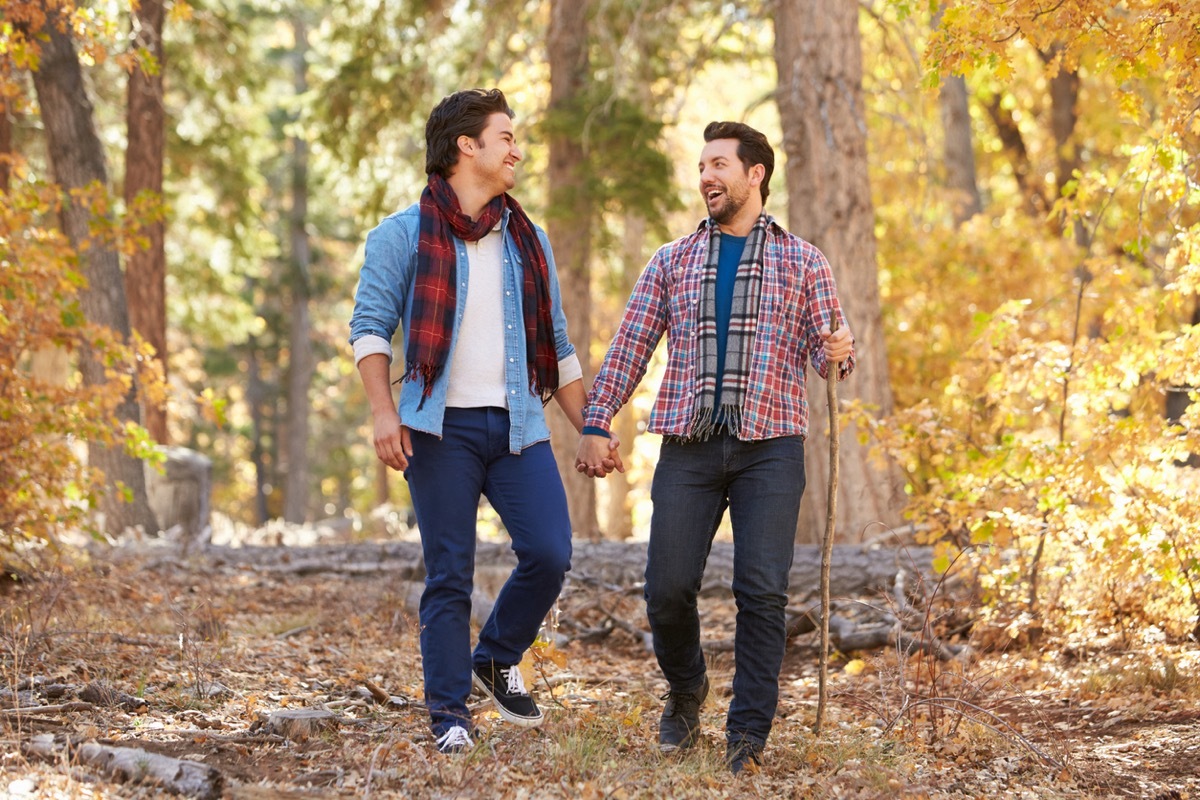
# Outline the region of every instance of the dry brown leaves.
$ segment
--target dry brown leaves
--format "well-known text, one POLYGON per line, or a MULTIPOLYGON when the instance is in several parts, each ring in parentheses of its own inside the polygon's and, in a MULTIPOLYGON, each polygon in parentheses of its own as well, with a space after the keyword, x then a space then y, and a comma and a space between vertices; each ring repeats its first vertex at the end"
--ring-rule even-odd
MULTIPOLYGON (((159 787, 109 783, 102 775, 69 762, 23 756, 21 748, 39 734, 128 746, 211 765, 223 773, 227 797, 501 797, 528 798, 793 797, 797 798, 1122 797, 1200 798, 1195 765, 1200 757, 1200 654, 1195 645, 1157 644, 1119 651, 1109 644, 1017 654, 988 655, 971 664, 933 665, 885 651, 834 662, 831 672, 832 703, 822 737, 811 734, 816 700, 816 651, 808 636, 791 641, 782 673, 779 716, 760 771, 731 779, 724 766, 723 722, 732 678, 732 654, 715 652, 709 659, 714 692, 702 711, 704 738, 682 758, 662 758, 654 745, 664 683, 639 637, 618 628, 594 643, 563 643, 526 668, 549 720, 537 731, 503 725, 485 702, 476 705, 477 747, 460 757, 441 757, 432 745, 423 708, 416 614, 405 608, 405 590, 386 574, 279 576, 236 565, 215 570, 201 559, 115 558, 62 570, 0 593, 4 720, 0 793, 12 797, 152 797, 159 787), (326 709, 336 714, 336 726, 307 737, 283 738, 263 724, 273 711, 290 708, 326 709), (145 701, 144 706, 94 703, 87 709, 33 715, 10 709, 72 701, 84 687, 101 685, 145 701)), ((728 600, 703 601, 705 637, 720 641, 733 635, 733 611, 728 600)), ((561 603, 564 617, 597 606, 593 598, 567 594, 561 603)), ((640 624, 636 602, 604 606, 640 624)))

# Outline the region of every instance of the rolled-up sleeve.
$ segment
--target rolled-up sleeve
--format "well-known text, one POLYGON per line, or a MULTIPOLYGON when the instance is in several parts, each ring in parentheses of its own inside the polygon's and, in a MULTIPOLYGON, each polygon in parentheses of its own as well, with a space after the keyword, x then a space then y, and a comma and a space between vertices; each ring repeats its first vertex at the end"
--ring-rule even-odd
POLYGON ((583 376, 581 363, 578 357, 577 353, 573 353, 564 358, 560 358, 558 362, 559 378, 559 386, 565 386, 577 380, 581 380, 583 376))
POLYGON ((393 361, 393 352, 390 341, 373 334, 366 334, 352 342, 355 363, 356 365, 365 357, 375 354, 383 354, 388 357, 389 362, 393 361))

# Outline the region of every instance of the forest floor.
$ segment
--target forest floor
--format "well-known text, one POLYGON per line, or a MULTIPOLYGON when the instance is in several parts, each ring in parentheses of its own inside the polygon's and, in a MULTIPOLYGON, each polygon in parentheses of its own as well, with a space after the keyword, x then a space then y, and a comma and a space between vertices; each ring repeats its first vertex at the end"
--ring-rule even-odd
MULTIPOLYGON (((1 588, 0 798, 136 798, 161 796, 162 784, 112 777, 79 746, 84 742, 141 750, 205 769, 211 797, 687 798, 1200 798, 1200 648, 1194 643, 1092 641, 1039 643, 1039 648, 977 654, 969 663, 941 662, 888 650, 839 657, 830 665, 829 702, 821 735, 813 734, 818 686, 815 636, 791 639, 781 677, 779 714, 761 768, 734 778, 725 770, 722 727, 732 679, 732 655, 717 648, 708 654, 713 691, 702 710, 703 740, 682 757, 661 757, 655 743, 665 684, 636 629, 608 626, 609 633, 548 648, 524 666, 548 720, 540 729, 524 730, 502 724, 486 702, 474 697, 477 746, 460 756, 439 756, 431 741, 423 708, 417 624, 408 590, 394 574, 264 570, 256 565, 144 550, 107 555, 1 588), (330 712, 325 726, 300 733, 271 725, 273 714, 300 708, 330 712)), ((602 598, 569 584, 560 605, 563 617, 623 620, 645 627, 637 592, 610 587, 602 598)), ((705 598, 701 609, 706 642, 733 636, 733 601, 705 598)))

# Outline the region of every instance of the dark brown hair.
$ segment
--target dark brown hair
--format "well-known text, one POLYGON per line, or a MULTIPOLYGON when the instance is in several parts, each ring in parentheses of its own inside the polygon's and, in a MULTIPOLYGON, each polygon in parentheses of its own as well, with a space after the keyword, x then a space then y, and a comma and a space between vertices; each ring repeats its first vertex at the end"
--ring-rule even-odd
POLYGON ((765 171, 764 178, 760 185, 761 196, 764 205, 769 194, 769 185, 774 167, 774 157, 773 150, 764 134, 743 123, 724 121, 715 121, 708 124, 703 133, 705 143, 720 139, 733 139, 738 141, 737 156, 747 171, 755 164, 763 164, 765 171))
POLYGON ((434 107, 427 121, 425 130, 426 144, 426 175, 436 173, 448 179, 459 158, 458 137, 465 135, 477 140, 486 126, 488 118, 495 113, 504 113, 511 119, 514 115, 503 93, 498 89, 467 89, 447 96, 434 107))

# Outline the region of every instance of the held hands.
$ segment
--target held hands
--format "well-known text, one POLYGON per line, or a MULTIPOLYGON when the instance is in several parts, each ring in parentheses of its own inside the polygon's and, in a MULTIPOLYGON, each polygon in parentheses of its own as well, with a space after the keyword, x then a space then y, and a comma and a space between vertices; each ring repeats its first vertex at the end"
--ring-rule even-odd
MULTIPOLYGON (((382 415, 375 420, 373 440, 377 456, 388 466, 399 471, 406 470, 413 453, 409 428, 402 425, 397 414, 382 415)), ((601 436, 587 435, 582 436, 577 454, 576 470, 591 477, 605 477, 613 471, 625 472, 624 466, 618 450, 620 441, 615 435, 610 439, 601 436)))
POLYGON ((625 469, 618 450, 620 440, 614 435, 610 438, 590 434, 581 436, 576 459, 576 470, 591 477, 603 478, 613 471, 624 473, 625 469))
POLYGON ((820 331, 820 335, 824 343, 824 352, 829 363, 839 363, 848 359, 853 349, 854 339, 849 328, 844 325, 831 334, 829 326, 825 324, 820 331))
POLYGON ((412 455, 412 447, 409 429, 401 424, 399 416, 393 412, 389 414, 381 414, 375 417, 373 437, 374 445, 378 458, 389 467, 403 472, 408 466, 408 460, 412 455))

